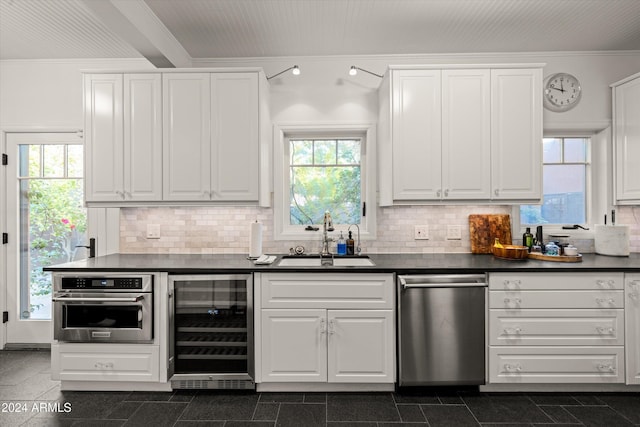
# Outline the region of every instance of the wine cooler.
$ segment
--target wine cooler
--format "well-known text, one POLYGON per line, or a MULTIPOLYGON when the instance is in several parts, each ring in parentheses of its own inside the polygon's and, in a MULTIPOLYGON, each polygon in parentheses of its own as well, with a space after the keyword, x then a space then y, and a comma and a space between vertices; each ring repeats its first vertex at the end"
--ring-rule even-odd
POLYGON ((252 275, 179 275, 169 276, 170 294, 173 298, 173 305, 170 309, 172 317, 170 364, 173 368, 172 388, 193 389, 205 388, 210 389, 254 389, 253 312, 253 284, 252 275))

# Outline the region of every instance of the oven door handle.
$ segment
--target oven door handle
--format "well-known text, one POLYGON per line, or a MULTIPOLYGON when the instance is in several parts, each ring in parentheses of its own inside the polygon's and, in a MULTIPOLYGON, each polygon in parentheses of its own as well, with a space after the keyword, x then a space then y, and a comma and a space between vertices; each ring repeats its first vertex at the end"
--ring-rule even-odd
POLYGON ((57 302, 130 302, 134 303, 140 301, 144 299, 144 295, 139 295, 135 297, 128 298, 114 297, 105 297, 101 298, 91 297, 70 297, 65 295, 65 296, 56 297, 52 298, 52 301, 57 302))

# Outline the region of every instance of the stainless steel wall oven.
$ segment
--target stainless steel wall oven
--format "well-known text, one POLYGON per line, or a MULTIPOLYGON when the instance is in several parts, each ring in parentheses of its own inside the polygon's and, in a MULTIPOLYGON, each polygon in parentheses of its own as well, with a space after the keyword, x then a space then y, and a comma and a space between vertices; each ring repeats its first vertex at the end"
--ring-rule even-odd
POLYGON ((170 366, 173 361, 174 374, 171 379, 173 388, 212 388, 255 389, 254 376, 253 321, 253 277, 250 273, 237 275, 181 275, 169 276, 170 293, 173 297, 173 307, 170 346, 170 366))
POLYGON ((53 277, 54 294, 52 299, 54 306, 54 339, 64 342, 90 343, 95 342, 145 343, 153 342, 153 276, 149 274, 107 273, 84 273, 77 275, 66 273, 55 273, 53 277))

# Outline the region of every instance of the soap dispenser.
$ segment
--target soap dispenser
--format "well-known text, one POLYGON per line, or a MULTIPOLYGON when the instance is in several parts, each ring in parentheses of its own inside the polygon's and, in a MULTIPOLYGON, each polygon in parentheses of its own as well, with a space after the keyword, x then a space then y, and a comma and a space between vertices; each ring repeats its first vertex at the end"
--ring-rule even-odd
POLYGON ((340 235, 340 236, 337 241, 337 255, 346 255, 347 253, 347 245, 341 230, 340 235))
POLYGON ((355 253, 355 242, 352 236, 352 231, 348 231, 348 237, 346 243, 347 256, 348 255, 354 255, 355 253))

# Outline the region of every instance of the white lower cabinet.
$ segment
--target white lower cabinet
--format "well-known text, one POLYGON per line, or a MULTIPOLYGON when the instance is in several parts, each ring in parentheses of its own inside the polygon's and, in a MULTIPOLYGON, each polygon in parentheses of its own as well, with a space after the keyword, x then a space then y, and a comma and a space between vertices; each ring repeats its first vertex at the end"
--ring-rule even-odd
POLYGON ((625 305, 626 345, 626 384, 640 384, 640 274, 625 274, 625 290, 626 298, 625 305))
POLYGON ((489 277, 489 384, 514 383, 520 384, 535 383, 625 383, 625 321, 623 281, 623 273, 491 273, 489 277))
POLYGON ((159 365, 160 359, 158 346, 148 345, 116 344, 65 344, 52 344, 52 379, 66 381, 131 381, 156 382, 160 380, 159 376, 160 372, 159 365))
POLYGON ((394 286, 393 275, 379 274, 339 274, 270 273, 256 275, 256 316, 256 347, 257 383, 360 383, 393 384, 395 380, 395 351, 394 286))

